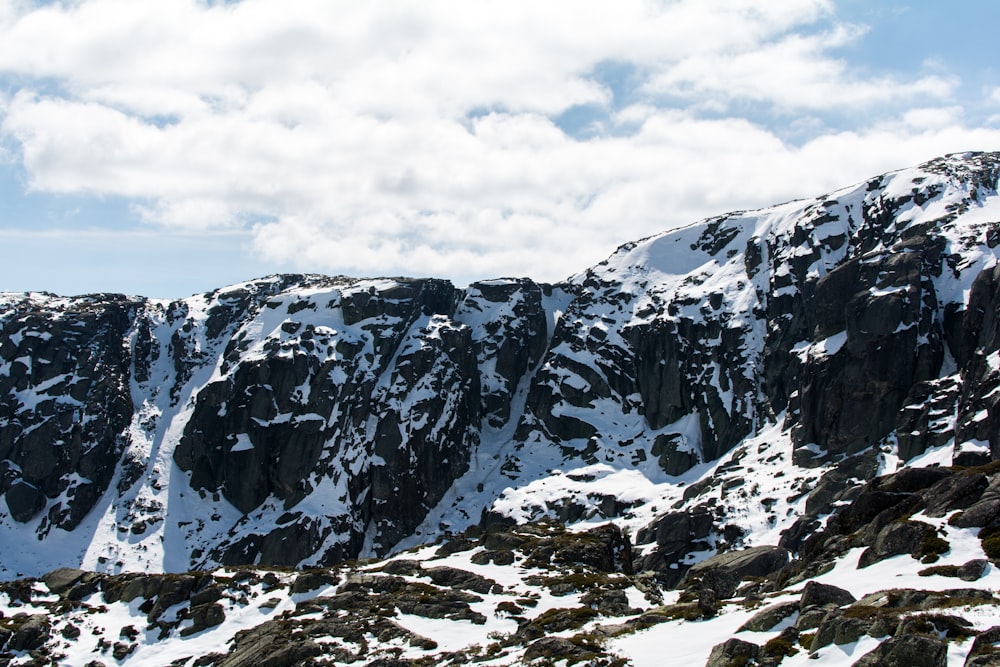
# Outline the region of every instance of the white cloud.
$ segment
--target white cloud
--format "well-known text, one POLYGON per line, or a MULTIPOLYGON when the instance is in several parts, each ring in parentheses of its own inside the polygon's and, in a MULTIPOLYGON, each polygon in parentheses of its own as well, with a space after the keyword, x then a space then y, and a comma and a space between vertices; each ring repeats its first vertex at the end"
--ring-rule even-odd
POLYGON ((904 112, 902 116, 902 122, 916 130, 934 130, 945 129, 957 125, 961 120, 963 109, 959 107, 932 107, 928 108, 915 108, 904 112))
POLYGON ((712 214, 814 194, 951 150, 1000 147, 1000 131, 962 129, 961 110, 950 100, 958 83, 944 74, 902 80, 862 73, 833 53, 863 36, 863 29, 837 23, 834 4, 826 0, 695 0, 550 3, 432 0, 362 3, 321 0, 251 0, 230 4, 177 0, 87 0, 41 7, 0 1, 0 73, 21 88, 0 105, 0 136, 14 142, 34 191, 115 195, 132 199, 141 220, 186 230, 251 227, 257 252, 267 260, 308 270, 366 274, 438 274, 463 279, 515 273, 556 280, 600 259, 619 243, 712 214), (609 129, 584 138, 567 135, 558 125, 559 114, 583 104, 607 119, 591 126, 609 129), (615 98, 609 81, 593 74, 607 63, 627 64, 636 77, 628 107, 615 98), (750 103, 802 134, 798 146, 781 138, 783 127, 739 117, 739 106, 750 103), (867 124, 834 135, 814 114, 864 116, 867 124))
POLYGON ((701 104, 710 104, 722 110, 735 100, 749 100, 773 104, 786 110, 870 107, 878 103, 930 97, 946 98, 956 86, 956 81, 940 76, 926 76, 911 82, 898 82, 884 77, 875 78, 853 75, 845 61, 829 56, 831 50, 861 37, 864 31, 854 26, 839 26, 831 31, 807 35, 793 34, 737 52, 721 51, 693 54, 672 66, 663 68, 647 82, 647 89, 655 93, 681 96, 701 104))

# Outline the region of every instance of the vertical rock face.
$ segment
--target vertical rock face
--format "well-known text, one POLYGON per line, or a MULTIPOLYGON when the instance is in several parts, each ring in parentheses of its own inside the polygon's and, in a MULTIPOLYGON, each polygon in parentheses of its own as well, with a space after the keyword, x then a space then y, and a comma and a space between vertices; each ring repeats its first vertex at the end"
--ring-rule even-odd
POLYGON ((792 434, 798 444, 814 443, 830 455, 853 454, 877 442, 896 427, 899 412, 915 385, 937 378, 945 354, 937 298, 932 278, 941 271, 941 239, 914 237, 895 244, 883 251, 874 251, 846 262, 817 282, 814 299, 824 305, 816 318, 814 342, 803 356, 797 420, 792 434))
POLYGON ((956 355, 961 359, 962 390, 958 401, 956 442, 971 443, 979 446, 967 448, 962 459, 966 465, 1000 458, 1000 424, 998 412, 998 391, 1000 387, 1000 265, 981 272, 976 278, 970 291, 969 301, 962 320, 962 336, 960 352, 956 355), (984 450, 987 443, 989 451, 984 450))
POLYGON ((125 337, 142 302, 115 295, 95 295, 76 299, 74 308, 55 317, 47 304, 56 299, 38 299, 27 296, 7 302, 0 325, 0 485, 9 513, 16 521, 25 522, 41 516, 39 535, 47 534, 52 527, 73 530, 107 489, 129 439, 127 428, 133 409, 129 386, 130 359, 125 337))
POLYGON ((543 292, 551 288, 522 279, 478 282, 469 287, 458 305, 455 318, 469 326, 472 333, 480 379, 484 425, 494 428, 502 428, 512 417, 512 401, 521 381, 527 377, 540 362, 547 346, 548 314, 543 303, 543 292))
MULTIPOLYGON (((347 284, 315 293, 285 293, 267 300, 249 322, 238 320, 215 379, 199 392, 172 457, 181 469, 191 473, 190 485, 203 492, 219 494, 246 516, 269 506, 291 510, 324 487, 335 493, 343 515, 341 524, 331 524, 302 513, 281 525, 284 532, 298 525, 298 540, 309 544, 300 551, 307 556, 332 537, 340 546, 331 550, 331 558, 353 555, 368 533, 372 550, 382 552, 410 533, 468 466, 469 455, 477 443, 480 415, 480 381, 470 328, 452 319, 457 292, 447 281, 398 281, 347 284)), ((226 562, 244 561, 265 548, 264 535, 251 533, 218 552, 226 562)), ((286 564, 290 560, 281 553, 266 557, 286 564)))
MULTIPOLYGON (((999 155, 969 154, 944 158, 818 198, 712 219, 623 246, 604 262, 554 287, 519 278, 485 281, 460 289, 443 280, 333 278, 308 275, 275 276, 172 302, 104 295, 70 298, 39 294, 0 296, 0 531, 11 539, 27 530, 44 539, 53 528, 94 536, 85 558, 94 566, 185 569, 222 563, 319 564, 364 554, 384 554, 402 541, 464 527, 455 516, 475 522, 508 487, 525 488, 561 468, 598 465, 640 470, 647 479, 668 480, 730 453, 766 427, 789 436, 796 464, 829 465, 875 446, 890 448, 904 460, 947 445, 955 463, 970 464, 1000 457, 997 406, 1000 384, 999 155)), ((549 495, 528 511, 580 517, 577 501, 549 495)), ((631 503, 608 492, 598 500, 612 514, 627 511, 631 503)))

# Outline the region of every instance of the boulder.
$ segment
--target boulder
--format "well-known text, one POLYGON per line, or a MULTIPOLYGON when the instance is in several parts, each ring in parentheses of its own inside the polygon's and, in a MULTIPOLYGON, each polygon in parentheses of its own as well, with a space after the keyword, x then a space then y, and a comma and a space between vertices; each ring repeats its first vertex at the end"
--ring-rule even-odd
POLYGON ((440 586, 445 586, 457 589, 466 590, 484 594, 500 592, 504 589, 499 583, 486 577, 457 568, 445 566, 423 569, 423 574, 431 579, 434 584, 440 586))
POLYGON ((992 496, 987 498, 985 494, 980 500, 949 518, 949 524, 961 528, 984 527, 996 523, 1000 518, 1000 497, 992 496))
POLYGON ((221 604, 215 603, 210 603, 193 607, 189 610, 187 617, 192 623, 182 628, 180 632, 181 636, 189 636, 197 633, 209 628, 217 626, 224 622, 226 617, 224 608, 221 604))
POLYGON ((871 626, 871 620, 846 616, 839 609, 829 611, 817 628, 809 649, 814 651, 830 644, 843 645, 855 642, 862 636, 866 634, 871 626))
POLYGON ((914 635, 892 637, 883 641, 878 647, 855 662, 853 667, 947 667, 948 647, 946 643, 936 638, 914 635))
POLYGON ((934 637, 960 640, 978 634, 972 623, 966 619, 958 616, 938 613, 928 613, 916 615, 903 616, 897 626, 894 636, 899 637, 910 635, 922 635, 934 637))
POLYGON ((988 559, 973 559, 958 567, 957 573, 957 577, 964 581, 970 582, 979 580, 985 573, 989 565, 988 559))
POLYGON ((761 654, 761 648, 756 644, 735 638, 731 638, 713 647, 706 663, 705 667, 743 667, 758 660, 761 654))
POLYGON ((90 573, 86 571, 74 568, 59 568, 46 574, 41 577, 42 582, 47 586, 52 593, 59 595, 67 591, 74 585, 90 573))
POLYGON ((11 516, 16 522, 25 523, 36 517, 46 504, 46 495, 36 486, 24 481, 18 481, 9 488, 4 496, 11 516))
POLYGON ((580 599, 582 603, 589 606, 605 616, 625 616, 638 611, 630 606, 627 592, 620 590, 606 590, 595 588, 582 595, 580 599))
POLYGON ((906 467, 894 473, 881 477, 875 485, 881 491, 900 493, 913 493, 930 487, 953 474, 949 469, 938 467, 906 467))
POLYGON ((966 588, 938 590, 905 589, 890 589, 866 595, 857 602, 858 606, 869 607, 879 607, 887 609, 932 610, 936 608, 954 606, 956 601, 966 604, 970 603, 983 604, 993 604, 997 601, 989 590, 978 588, 966 588))
POLYGON ((42 648, 50 636, 50 619, 44 614, 35 614, 28 617, 14 628, 12 636, 8 641, 8 648, 14 651, 29 651, 42 648))
POLYGON ((568 659, 573 662, 573 658, 586 656, 592 653, 567 639, 559 637, 544 637, 530 643, 525 650, 524 659, 530 661, 539 658, 547 658, 554 661, 568 659))
POLYGON ((692 566, 680 586, 684 588, 712 589, 720 599, 731 597, 735 592, 741 579, 749 577, 765 577, 779 570, 789 563, 790 555, 788 550, 778 546, 765 545, 742 550, 720 553, 692 566))
POLYGON ((987 477, 983 474, 964 474, 954 475, 943 479, 922 493, 926 501, 925 513, 931 517, 941 517, 957 509, 967 509, 979 500, 989 485, 987 477))
POLYGON ((309 592, 325 586, 335 585, 340 582, 340 577, 336 573, 329 570, 307 570, 300 573, 296 578, 291 587, 290 591, 292 594, 309 592))
POLYGON ((839 607, 856 602, 856 598, 848 591, 839 587, 814 581, 808 581, 805 586, 799 602, 800 609, 804 610, 810 607, 831 605, 839 607))
POLYGON ((993 626, 979 634, 975 639, 964 663, 964 667, 995 667, 1000 666, 1000 651, 995 647, 1000 641, 1000 626, 993 626))
POLYGON ((771 630, 782 621, 793 616, 799 612, 799 604, 794 602, 782 603, 769 606, 759 611, 750 619, 741 626, 738 631, 766 632, 771 630))
POLYGON ((711 569, 724 568, 731 570, 741 577, 764 577, 780 569, 788 563, 790 556, 789 552, 781 547, 769 545, 764 545, 745 549, 717 554, 691 567, 689 574, 694 575, 711 569))
POLYGON ((886 558, 901 554, 918 555, 921 551, 924 541, 936 534, 935 529, 928 524, 916 521, 906 521, 902 522, 892 522, 885 526, 877 535, 872 546, 861 554, 858 564, 859 568, 867 567, 886 558))
POLYGON ((298 664, 323 654, 323 648, 311 639, 299 636, 292 637, 286 625, 278 621, 267 621, 255 627, 238 632, 233 639, 232 647, 221 661, 216 663, 217 667, 279 667, 298 664))
POLYGON ((689 552, 710 548, 707 539, 714 529, 715 519, 711 509, 703 505, 698 505, 688 510, 681 512, 672 512, 662 515, 646 526, 639 530, 636 536, 636 543, 640 545, 656 542, 656 548, 636 561, 635 567, 637 571, 649 570, 655 572, 666 586, 676 586, 685 571, 679 565, 689 552))
POLYGON ((557 537, 553 557, 557 563, 566 563, 584 564, 604 572, 621 572, 632 575, 633 571, 630 541, 624 535, 619 527, 610 523, 579 533, 569 533, 557 537))
POLYGON ((828 523, 829 530, 835 533, 845 535, 853 533, 872 522, 879 517, 883 525, 894 519, 910 514, 922 504, 922 497, 914 493, 903 493, 879 491, 866 487, 851 504, 840 509, 832 516, 828 523))

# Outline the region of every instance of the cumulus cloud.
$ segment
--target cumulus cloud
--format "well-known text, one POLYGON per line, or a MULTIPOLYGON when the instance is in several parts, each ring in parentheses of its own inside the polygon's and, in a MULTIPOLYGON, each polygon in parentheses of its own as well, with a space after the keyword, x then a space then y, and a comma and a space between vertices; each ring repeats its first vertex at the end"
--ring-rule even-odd
POLYGON ((67 4, 0 2, 0 145, 13 145, 34 191, 123 196, 133 201, 138 221, 178 229, 250 229, 260 258, 306 270, 358 274, 436 274, 463 280, 508 274, 556 280, 602 258, 617 244, 712 214, 812 195, 948 151, 1000 146, 1000 131, 964 128, 952 97, 958 80, 941 73, 905 79, 859 72, 836 53, 864 35, 864 28, 839 22, 830 0, 674 0, 577 0, 574 4, 432 0, 363 3, 322 0, 246 0, 230 3, 177 0, 83 0, 67 4), (564 126, 563 115, 583 108, 596 119, 579 135, 564 126), (836 127, 837 114, 856 119, 860 112, 867 121, 848 130, 836 127), (607 75, 609 65, 628 73, 627 82, 607 75), (799 129, 796 144, 785 137, 790 124, 799 129))
POLYGON ((738 51, 719 51, 696 53, 657 73, 646 85, 651 92, 680 95, 702 104, 712 102, 724 109, 735 100, 748 100, 773 104, 786 110, 825 109, 836 106, 869 108, 875 104, 919 98, 946 98, 957 84, 954 80, 938 76, 925 76, 914 81, 900 82, 889 79, 852 76, 846 62, 829 56, 830 51, 862 36, 863 31, 855 26, 839 26, 834 30, 807 35, 791 34, 738 51))

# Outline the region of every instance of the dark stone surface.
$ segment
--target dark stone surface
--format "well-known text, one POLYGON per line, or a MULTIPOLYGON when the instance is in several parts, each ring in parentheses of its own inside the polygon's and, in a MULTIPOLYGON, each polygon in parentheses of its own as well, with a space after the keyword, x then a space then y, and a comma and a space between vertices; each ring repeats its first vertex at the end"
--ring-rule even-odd
POLYGON ((252 629, 241 631, 235 636, 232 648, 220 662, 216 663, 218 667, 248 667, 252 665, 262 667, 289 667, 323 654, 323 648, 310 638, 291 636, 287 627, 277 621, 268 621, 252 629))
POLYGON ((815 338, 820 341, 829 330, 846 339, 833 355, 811 354, 804 363, 792 434, 797 446, 815 444, 830 455, 851 454, 873 445, 897 426, 898 414, 915 384, 935 379, 943 359, 944 345, 936 315, 936 298, 929 274, 939 265, 943 243, 932 239, 911 238, 890 246, 877 255, 848 261, 816 284, 816 299, 829 311, 820 310, 815 338))
POLYGON ((928 489, 924 495, 927 503, 925 513, 932 517, 941 517, 954 510, 967 508, 980 499, 988 486, 988 480, 984 474, 958 474, 943 479, 928 489))
POLYGON ((292 594, 303 593, 315 590, 325 586, 331 586, 339 583, 340 578, 336 573, 326 570, 307 570, 298 575, 292 585, 290 591, 292 594))
POLYGON ((180 630, 181 636, 189 636, 219 625, 225 621, 225 611, 222 605, 217 603, 210 603, 192 607, 185 617, 193 622, 180 630))
MULTIPOLYGON (((358 436, 371 438, 359 443, 378 463, 361 469, 348 483, 357 514, 375 525, 381 551, 410 534, 458 476, 467 470, 469 453, 476 441, 480 415, 479 372, 470 330, 447 318, 454 312, 455 289, 444 280, 400 280, 378 292, 350 292, 339 305, 346 322, 360 325, 372 335, 356 349, 345 347, 339 359, 308 354, 314 339, 308 326, 299 337, 305 347, 288 351, 276 346, 265 358, 237 363, 225 379, 199 392, 195 408, 173 457, 183 469, 192 471, 192 486, 218 492, 247 514, 273 496, 291 508, 311 492, 310 476, 331 466, 322 453, 348 446, 358 436), (432 394, 403 415, 398 408, 409 392, 430 390, 432 394), (365 367, 370 364, 388 380, 384 393, 375 392, 375 379, 365 367), (415 327, 418 319, 441 316, 433 332, 415 327), (365 436, 365 421, 378 415, 375 431, 365 436), (298 400, 298 387, 308 385, 307 400, 298 400), (441 414, 447 404, 454 414, 441 414)), ((219 552, 221 561, 234 564, 258 561, 276 565, 292 565, 313 554, 331 531, 305 516, 266 534, 245 537, 219 552)), ((356 528, 347 536, 345 552, 330 552, 329 559, 354 556, 364 535, 356 528)))
POLYGON ((804 588, 799 603, 800 609, 804 610, 809 607, 831 605, 839 607, 856 602, 856 598, 848 591, 833 585, 812 581, 808 581, 804 588))
POLYGON ((580 533, 567 535, 559 541, 553 554, 554 560, 559 563, 584 564, 604 572, 623 572, 627 574, 633 574, 631 543, 617 525, 609 523, 580 533))
POLYGON ((424 574, 436 585, 471 591, 484 594, 499 592, 504 588, 495 581, 486 577, 460 569, 446 566, 438 566, 422 570, 424 574))
POLYGON ((46 506, 46 496, 38 487, 20 479, 12 485, 5 494, 5 498, 10 515, 14 520, 23 523, 27 522, 36 516, 46 506))
POLYGON ((691 567, 688 575, 693 576, 714 569, 725 568, 730 570, 742 577, 764 577, 778 570, 789 562, 789 554, 787 550, 778 546, 762 545, 741 550, 725 552, 711 557, 691 567))
POLYGON ((714 529, 715 519, 711 510, 703 506, 696 506, 685 512, 673 512, 663 515, 638 532, 636 536, 636 543, 640 545, 655 542, 657 546, 654 550, 638 560, 635 565, 635 571, 651 570, 668 586, 675 586, 681 579, 686 569, 678 566, 688 552, 710 547, 707 539, 714 529))
POLYGON ((760 655, 760 647, 753 643, 733 638, 714 646, 704 667, 742 667, 757 660, 760 655))
POLYGON ((731 597, 735 592, 740 581, 748 577, 763 577, 776 572, 789 563, 790 554, 786 549, 776 546, 764 545, 736 551, 720 553, 692 566, 687 573, 680 585, 685 588, 706 589, 713 591, 720 600, 731 597))
POLYGON ((989 362, 987 358, 1000 349, 1000 319, 997 315, 1000 310, 1000 266, 994 266, 977 276, 970 291, 968 305, 962 320, 961 347, 964 358, 961 371, 964 382, 958 405, 958 416, 956 428, 956 443, 962 443, 972 440, 989 443, 992 460, 1000 457, 1000 422, 997 418, 999 396, 996 390, 1000 385, 1000 374, 989 362))
POLYGON ((777 624, 799 612, 799 604, 793 602, 771 605, 761 610, 740 627, 738 631, 766 632, 772 630, 777 624))
POLYGON ((58 314, 39 309, 27 300, 0 313, 0 362, 10 363, 10 374, 0 374, 0 458, 12 462, 17 473, 2 486, 12 518, 23 523, 36 517, 49 499, 59 499, 49 510, 38 529, 42 536, 53 526, 66 530, 74 529, 106 490, 130 441, 126 430, 133 412, 132 396, 129 386, 132 365, 129 347, 123 344, 137 312, 145 303, 119 295, 103 294, 69 299, 58 314), (22 404, 14 394, 35 398, 34 403, 22 404))
POLYGON ((854 667, 947 667, 947 644, 935 638, 910 635, 912 636, 892 637, 883 641, 878 647, 854 663, 854 667))
POLYGON ((79 584, 84 584, 91 583, 95 590, 98 583, 98 577, 94 573, 74 568, 59 568, 42 576, 41 580, 49 589, 53 593, 60 595, 67 593, 73 589, 79 584))
POLYGON ((988 559, 973 559, 960 566, 957 571, 957 577, 964 581, 971 582, 979 580, 985 573, 989 565, 988 559))
POLYGON ((952 472, 946 469, 937 467, 923 467, 919 468, 905 468, 895 473, 883 476, 872 486, 880 491, 896 493, 913 493, 927 489, 944 479, 952 476, 952 472))
POLYGON ((949 518, 949 524, 962 528, 984 527, 994 523, 1000 518, 1000 498, 994 497, 985 498, 985 494, 982 498, 966 509, 949 518))
POLYGON ((867 567, 886 558, 896 555, 907 554, 915 556, 920 553, 924 540, 935 534, 934 528, 928 524, 916 521, 889 522, 878 534, 871 547, 861 554, 858 564, 859 568, 867 567))
POLYGON ((841 534, 850 534, 880 518, 883 525, 890 520, 906 516, 924 503, 919 495, 908 493, 896 493, 871 490, 869 486, 859 494, 851 504, 834 514, 829 525, 831 531, 841 534))
POLYGON ((1000 653, 995 646, 1000 640, 1000 626, 994 626, 985 630, 978 635, 973 642, 964 665, 966 667, 994 667, 1000 664, 1000 653))
POLYGON ((14 651, 30 651, 42 648, 50 636, 51 624, 47 614, 35 614, 30 616, 17 626, 8 642, 8 648, 14 651))
POLYGON ((572 659, 577 656, 584 656, 588 654, 587 650, 566 639, 559 637, 544 637, 534 641, 526 647, 524 659, 530 661, 539 658, 548 658, 553 660, 572 659))
POLYGON ((833 610, 827 613, 817 628, 810 647, 811 652, 831 644, 842 645, 856 642, 859 638, 867 633, 871 625, 871 620, 855 618, 844 616, 840 610, 833 610))

